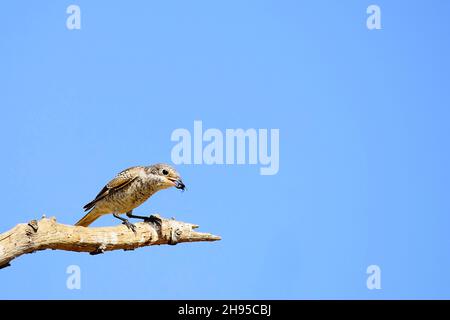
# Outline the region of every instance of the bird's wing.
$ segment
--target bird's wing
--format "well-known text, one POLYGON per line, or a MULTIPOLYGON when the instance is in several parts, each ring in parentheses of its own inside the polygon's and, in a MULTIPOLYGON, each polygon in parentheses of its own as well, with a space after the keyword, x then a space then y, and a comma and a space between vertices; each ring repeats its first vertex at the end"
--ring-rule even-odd
POLYGON ((120 172, 116 177, 106 184, 102 190, 98 194, 95 199, 84 206, 85 211, 90 210, 95 204, 97 202, 105 197, 111 193, 120 189, 126 186, 136 179, 140 174, 143 168, 144 167, 137 166, 135 167, 131 167, 120 172))

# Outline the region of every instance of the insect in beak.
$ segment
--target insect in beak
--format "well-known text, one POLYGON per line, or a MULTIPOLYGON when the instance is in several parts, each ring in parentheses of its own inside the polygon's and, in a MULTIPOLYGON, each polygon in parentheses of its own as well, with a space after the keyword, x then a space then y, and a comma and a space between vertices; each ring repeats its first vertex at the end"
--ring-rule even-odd
POLYGON ((184 191, 186 190, 186 186, 185 185, 182 181, 182 180, 178 178, 179 179, 175 178, 168 178, 173 184, 177 189, 182 189, 180 190, 184 191))
POLYGON ((175 182, 176 185, 174 186, 178 189, 182 189, 180 190, 184 191, 186 190, 186 186, 185 185, 182 181, 181 179, 177 179, 175 182))

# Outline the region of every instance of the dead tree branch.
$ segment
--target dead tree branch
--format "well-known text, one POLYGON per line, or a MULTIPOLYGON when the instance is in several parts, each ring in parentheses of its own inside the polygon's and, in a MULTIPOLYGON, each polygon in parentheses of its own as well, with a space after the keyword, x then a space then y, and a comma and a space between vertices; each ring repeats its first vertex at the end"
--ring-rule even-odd
POLYGON ((7 267, 12 260, 24 254, 46 249, 85 252, 96 254, 114 250, 133 250, 141 247, 165 244, 175 244, 185 242, 214 241, 220 240, 220 237, 207 233, 202 233, 195 231, 198 226, 193 224, 162 218, 156 215, 157 223, 137 222, 135 233, 123 225, 107 227, 88 228, 57 223, 55 218, 43 218, 39 221, 33 220, 26 224, 19 224, 7 232, 0 234, 0 268, 7 267))

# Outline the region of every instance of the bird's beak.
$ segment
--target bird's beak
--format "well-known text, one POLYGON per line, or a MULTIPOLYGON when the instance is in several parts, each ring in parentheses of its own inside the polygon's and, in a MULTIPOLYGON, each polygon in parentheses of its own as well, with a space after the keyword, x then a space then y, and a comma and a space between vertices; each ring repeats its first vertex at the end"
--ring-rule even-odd
POLYGON ((181 189, 183 191, 187 190, 186 189, 186 187, 182 180, 179 178, 170 178, 172 177, 168 178, 173 184, 177 189, 181 189))

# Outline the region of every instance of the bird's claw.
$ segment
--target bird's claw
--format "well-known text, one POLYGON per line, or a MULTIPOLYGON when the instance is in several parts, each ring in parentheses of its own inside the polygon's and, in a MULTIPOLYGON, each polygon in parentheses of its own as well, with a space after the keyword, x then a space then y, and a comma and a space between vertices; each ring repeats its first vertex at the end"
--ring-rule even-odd
POLYGON ((144 222, 151 223, 158 226, 160 229, 162 224, 162 220, 159 216, 155 215, 151 215, 145 219, 144 218, 144 222))
POLYGON ((129 220, 125 220, 124 222, 123 220, 123 223, 126 227, 127 225, 127 228, 131 230, 135 233, 136 233, 136 226, 128 221, 129 220))

